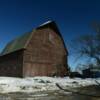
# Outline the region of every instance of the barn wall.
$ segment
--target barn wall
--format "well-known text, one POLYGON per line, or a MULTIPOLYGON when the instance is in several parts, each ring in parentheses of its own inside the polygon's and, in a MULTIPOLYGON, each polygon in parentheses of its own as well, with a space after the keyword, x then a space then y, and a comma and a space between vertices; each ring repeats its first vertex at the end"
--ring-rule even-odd
POLYGON ((60 37, 56 32, 49 28, 42 28, 44 29, 39 29, 33 33, 33 38, 32 36, 31 40, 28 45, 25 52, 24 53, 24 65, 23 65, 24 67, 23 72, 24 76, 51 76, 55 75, 60 76, 64 76, 67 72, 67 55, 66 51, 64 47, 64 45, 60 37))
POLYGON ((22 61, 23 63, 22 59, 23 61, 22 56, 22 51, 16 51, 18 52, 11 53, 4 56, 1 56, 0 59, 0 76, 5 76, 18 77, 22 77, 22 63, 23 65, 22 61))

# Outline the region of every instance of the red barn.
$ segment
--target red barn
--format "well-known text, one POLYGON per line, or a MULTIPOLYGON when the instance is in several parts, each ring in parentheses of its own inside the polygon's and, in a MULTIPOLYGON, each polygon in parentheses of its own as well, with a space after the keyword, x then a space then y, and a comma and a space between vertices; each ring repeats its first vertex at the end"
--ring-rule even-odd
POLYGON ((35 29, 30 32, 27 33, 22 36, 15 39, 8 43, 4 49, 1 53, 0 58, 0 76, 4 76, 19 77, 39 76, 61 76, 68 75, 68 69, 67 60, 68 52, 66 48, 62 37, 59 31, 55 22, 54 21, 50 21, 41 25, 35 29))

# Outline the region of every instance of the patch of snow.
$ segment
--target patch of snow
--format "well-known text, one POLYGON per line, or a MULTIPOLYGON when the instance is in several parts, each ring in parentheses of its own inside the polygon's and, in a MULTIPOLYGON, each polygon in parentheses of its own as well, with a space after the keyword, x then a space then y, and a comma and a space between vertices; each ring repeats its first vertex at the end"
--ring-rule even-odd
MULTIPOLYGON (((42 91, 55 90, 59 90, 59 88, 54 84, 58 83, 59 85, 63 86, 63 88, 71 89, 72 88, 80 87, 92 85, 97 85, 97 82, 96 84, 95 79, 89 78, 85 79, 77 78, 71 79, 68 77, 61 78, 61 77, 54 78, 52 77, 34 77, 20 78, 4 77, 0 77, 0 93, 16 92, 33 92, 42 91)), ((96 79, 100 84, 100 78, 99 78, 97 79, 96 79)))
POLYGON ((48 96, 48 94, 41 94, 39 95, 34 95, 34 97, 39 97, 44 96, 48 96))
POLYGON ((41 26, 43 26, 52 22, 51 20, 48 21, 40 25, 41 26))

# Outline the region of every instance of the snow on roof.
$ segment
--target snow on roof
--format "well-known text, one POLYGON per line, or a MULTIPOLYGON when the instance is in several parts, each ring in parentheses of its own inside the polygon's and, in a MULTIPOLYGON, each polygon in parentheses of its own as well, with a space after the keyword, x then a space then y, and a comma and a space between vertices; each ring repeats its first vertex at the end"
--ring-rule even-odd
POLYGON ((41 26, 43 26, 53 22, 53 21, 50 20, 40 25, 41 26))

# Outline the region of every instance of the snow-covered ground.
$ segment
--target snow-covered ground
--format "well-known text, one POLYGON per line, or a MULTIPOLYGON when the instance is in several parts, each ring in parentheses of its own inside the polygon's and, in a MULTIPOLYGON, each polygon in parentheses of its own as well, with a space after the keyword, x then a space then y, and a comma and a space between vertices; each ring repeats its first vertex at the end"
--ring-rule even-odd
POLYGON ((4 77, 0 77, 0 93, 16 92, 33 92, 42 91, 55 90, 59 90, 59 88, 54 84, 57 83, 63 87, 63 88, 67 88, 67 89, 79 87, 92 85, 96 85, 97 83, 94 81, 97 80, 100 84, 100 78, 96 79, 86 78, 88 79, 83 79, 77 78, 71 79, 68 77, 60 78, 44 77, 37 77, 29 78, 31 77, 24 78, 20 78, 4 77))

